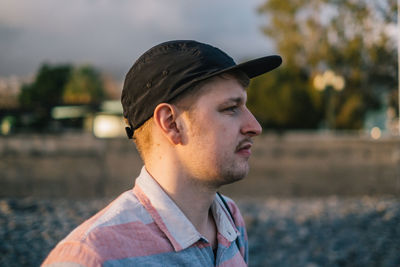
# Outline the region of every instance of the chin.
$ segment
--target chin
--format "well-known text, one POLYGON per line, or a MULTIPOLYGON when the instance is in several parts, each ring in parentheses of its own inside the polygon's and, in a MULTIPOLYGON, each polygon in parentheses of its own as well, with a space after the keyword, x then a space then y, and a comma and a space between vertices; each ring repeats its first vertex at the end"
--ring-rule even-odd
POLYGON ((235 170, 229 170, 222 174, 221 175, 221 184, 219 185, 225 185, 233 183, 239 181, 243 179, 247 176, 249 170, 248 167, 247 168, 243 168, 235 170))

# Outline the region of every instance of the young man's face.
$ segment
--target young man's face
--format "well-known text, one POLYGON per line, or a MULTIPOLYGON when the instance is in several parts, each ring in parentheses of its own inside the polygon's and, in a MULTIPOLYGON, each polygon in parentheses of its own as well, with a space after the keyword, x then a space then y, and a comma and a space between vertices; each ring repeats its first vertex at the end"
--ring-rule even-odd
POLYGON ((251 113, 246 106, 247 95, 245 89, 233 78, 219 78, 205 85, 204 93, 195 101, 194 106, 189 113, 184 113, 183 116, 188 125, 185 138, 186 140, 182 148, 183 153, 182 160, 186 169, 191 176, 213 187, 218 187, 244 178, 247 174, 249 169, 248 160, 251 154, 252 137, 260 134, 262 130, 260 125, 251 113))

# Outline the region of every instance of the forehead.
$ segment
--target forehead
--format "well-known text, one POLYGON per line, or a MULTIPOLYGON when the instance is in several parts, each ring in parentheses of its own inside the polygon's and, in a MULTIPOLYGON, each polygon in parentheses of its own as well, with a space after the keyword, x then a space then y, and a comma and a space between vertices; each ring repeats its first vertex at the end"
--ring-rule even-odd
POLYGON ((203 86, 202 90, 202 94, 198 97, 198 101, 223 101, 229 99, 238 98, 242 98, 246 101, 247 94, 245 89, 235 78, 231 77, 217 77, 211 81, 203 86))
POLYGON ((197 107, 199 102, 205 102, 206 104, 223 101, 229 97, 242 98, 244 99, 240 102, 246 102, 247 95, 245 89, 246 84, 244 84, 238 80, 235 76, 229 75, 222 76, 217 76, 201 82, 190 89, 184 94, 172 101, 171 104, 175 105, 181 109, 191 112, 197 107))

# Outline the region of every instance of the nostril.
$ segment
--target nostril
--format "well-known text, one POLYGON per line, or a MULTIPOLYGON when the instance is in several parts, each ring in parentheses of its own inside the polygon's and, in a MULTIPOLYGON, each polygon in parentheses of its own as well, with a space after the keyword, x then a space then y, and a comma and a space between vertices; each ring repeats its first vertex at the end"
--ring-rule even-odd
POLYGON ((247 134, 252 137, 256 136, 261 134, 261 131, 255 130, 257 131, 249 131, 247 134))

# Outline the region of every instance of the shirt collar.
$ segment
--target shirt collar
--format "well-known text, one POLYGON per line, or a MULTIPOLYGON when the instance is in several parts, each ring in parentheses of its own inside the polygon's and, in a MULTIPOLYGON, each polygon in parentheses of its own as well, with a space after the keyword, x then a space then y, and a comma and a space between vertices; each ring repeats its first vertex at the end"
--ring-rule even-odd
POLYGON ((219 233, 226 239, 230 242, 233 242, 240 234, 240 232, 236 227, 230 212, 227 209, 227 208, 221 199, 217 194, 213 202, 211 208, 217 227, 219 233))
MULTIPOLYGON (((139 176, 135 182, 134 192, 150 214, 155 222, 168 238, 176 251, 179 251, 190 246, 203 237, 170 197, 165 192, 157 182, 151 176, 144 167, 143 167, 139 176)), ((240 233, 236 228, 229 213, 220 199, 216 197, 211 207, 218 231, 222 236, 230 242, 234 241, 240 233)))

